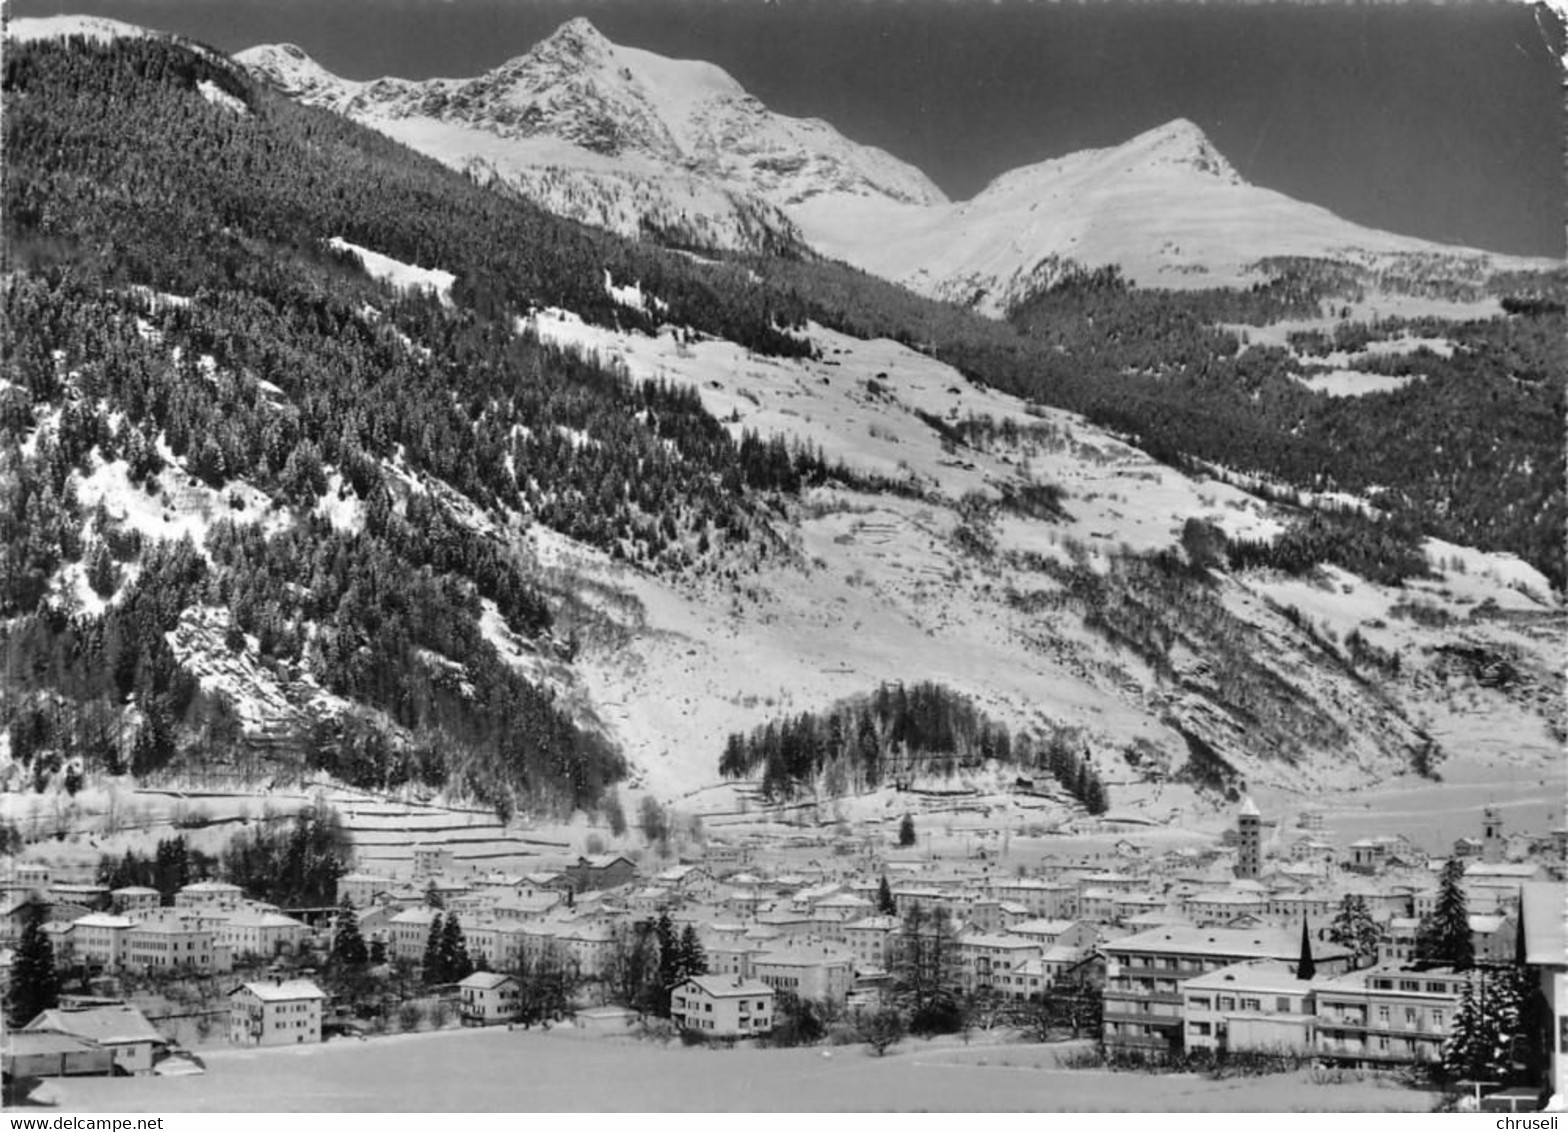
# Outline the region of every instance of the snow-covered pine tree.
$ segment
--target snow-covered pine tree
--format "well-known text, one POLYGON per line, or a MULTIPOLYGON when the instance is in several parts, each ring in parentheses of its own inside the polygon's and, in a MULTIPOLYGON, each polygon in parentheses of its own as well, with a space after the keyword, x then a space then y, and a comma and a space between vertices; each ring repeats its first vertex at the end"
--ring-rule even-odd
POLYGON ((1328 933, 1328 940, 1351 950, 1358 968, 1376 959, 1380 941, 1380 933, 1372 917, 1364 897, 1357 894, 1346 894, 1342 899, 1328 933))

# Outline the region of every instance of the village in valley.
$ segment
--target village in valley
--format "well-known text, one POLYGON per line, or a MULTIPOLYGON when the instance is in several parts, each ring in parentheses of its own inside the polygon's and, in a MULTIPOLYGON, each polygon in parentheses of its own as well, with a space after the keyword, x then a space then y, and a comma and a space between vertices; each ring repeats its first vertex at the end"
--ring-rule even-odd
MULTIPOLYGON (((65 1097, 83 1076, 223 1077, 235 1049, 375 1043, 396 1034, 452 1035, 475 1028, 667 1047, 858 1047, 870 1058, 942 1041, 1055 1050, 1057 1066, 1144 1072, 1312 1073, 1318 1081, 1382 1079, 1419 1091, 1433 1104, 1527 1110, 1562 1092, 1564 1068, 1552 1041, 1565 1016, 1564 876, 1568 830, 1509 830, 1497 806, 1439 856, 1396 834, 1336 844, 1316 812, 1269 816, 1244 796, 1211 846, 1159 850, 1130 837, 1104 840, 1102 853, 1037 857, 1035 865, 1009 863, 1002 848, 938 853, 910 815, 878 835, 701 836, 614 852, 581 853, 526 872, 493 871, 463 854, 462 838, 416 840, 393 867, 341 864, 332 904, 280 908, 225 880, 191 880, 182 838, 159 843, 159 887, 107 885, 46 863, 47 848, 15 861, 6 880, 4 972, 13 1006, 48 965, 55 999, 9 1033, 5 1049, 7 1085, 61 1078, 65 1097), (1504 1055, 1456 1051, 1458 1036, 1504 1055)), ((291 818, 295 829, 332 817, 320 799, 291 818)))

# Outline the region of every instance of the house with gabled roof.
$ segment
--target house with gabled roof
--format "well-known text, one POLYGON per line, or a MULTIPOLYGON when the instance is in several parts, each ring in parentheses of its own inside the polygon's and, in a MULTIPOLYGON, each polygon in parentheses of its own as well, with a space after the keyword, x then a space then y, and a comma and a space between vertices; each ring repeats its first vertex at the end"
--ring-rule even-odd
POLYGON ((672 989, 670 1017, 678 1027, 712 1038, 740 1038, 768 1032, 773 1026, 776 991, 763 983, 734 976, 700 976, 687 979, 672 989))
POLYGON ((137 1008, 124 1003, 115 1003, 77 1008, 64 1007, 43 1012, 23 1027, 24 1031, 63 1034, 92 1042, 112 1052, 115 1070, 133 1075, 152 1073, 156 1052, 170 1043, 137 1008))
POLYGON ((520 990, 517 981, 508 974, 487 971, 473 973, 458 982, 460 1018, 464 1026, 485 1026, 510 1022, 517 1014, 520 990))
POLYGON ((230 1041, 238 1045, 265 1046, 320 1043, 325 993, 308 979, 280 979, 247 982, 230 992, 230 1041))

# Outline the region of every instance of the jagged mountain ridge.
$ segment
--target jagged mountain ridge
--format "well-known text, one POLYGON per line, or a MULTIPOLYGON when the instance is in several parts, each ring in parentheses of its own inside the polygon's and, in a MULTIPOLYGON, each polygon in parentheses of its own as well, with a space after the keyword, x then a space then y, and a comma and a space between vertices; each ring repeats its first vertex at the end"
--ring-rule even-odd
POLYGON ((1174 287, 1248 285, 1259 280, 1258 260, 1280 256, 1344 259, 1364 267, 1393 266, 1404 274, 1457 268, 1470 273, 1535 263, 1364 228, 1323 209, 1247 183, 1194 123, 1179 118, 1112 147, 1075 153, 1006 172, 970 201, 952 203, 920 171, 873 147, 851 143, 826 123, 774 115, 720 68, 613 44, 578 17, 527 53, 475 79, 348 81, 333 75, 290 45, 253 48, 235 57, 254 74, 304 101, 342 112, 460 168, 494 175, 547 208, 627 234, 667 233, 691 226, 716 247, 757 247, 757 240, 798 241, 925 294, 1000 314, 1057 278, 1065 264, 1115 264, 1140 285, 1174 287))
POLYGON ((679 61, 610 43, 586 20, 578 17, 526 53, 474 79, 348 81, 331 74, 293 45, 256 47, 235 57, 254 74, 297 99, 347 115, 466 171, 492 175, 555 211, 629 235, 693 228, 691 243, 756 249, 799 238, 782 207, 827 192, 925 204, 946 199, 922 173, 873 147, 856 145, 822 121, 773 114, 720 68, 703 62, 679 61))

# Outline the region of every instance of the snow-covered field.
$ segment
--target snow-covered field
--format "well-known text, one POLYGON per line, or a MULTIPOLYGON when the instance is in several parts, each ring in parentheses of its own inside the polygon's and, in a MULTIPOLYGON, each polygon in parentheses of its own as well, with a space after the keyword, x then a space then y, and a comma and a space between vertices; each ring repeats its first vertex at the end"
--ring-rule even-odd
POLYGON ((879 1059, 860 1046, 784 1050, 680 1048, 570 1032, 509 1032, 492 1028, 258 1051, 228 1050, 207 1054, 205 1075, 173 1078, 75 1078, 55 1083, 61 1110, 73 1112, 319 1111, 659 1111, 747 1112, 978 1111, 1218 1111, 1427 1112, 1439 1097, 1373 1078, 1318 1084, 1306 1072, 1224 1080, 1060 1069, 1054 1047, 1033 1045, 958 1046, 907 1040, 879 1059))

